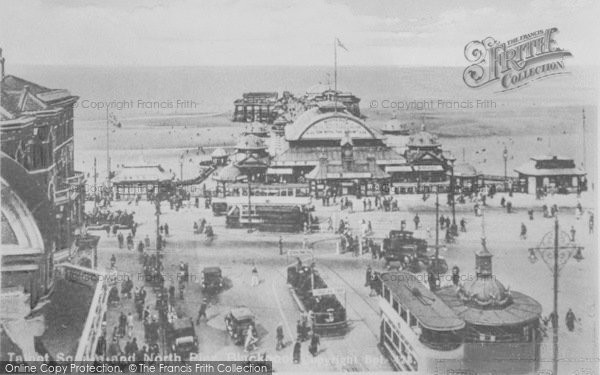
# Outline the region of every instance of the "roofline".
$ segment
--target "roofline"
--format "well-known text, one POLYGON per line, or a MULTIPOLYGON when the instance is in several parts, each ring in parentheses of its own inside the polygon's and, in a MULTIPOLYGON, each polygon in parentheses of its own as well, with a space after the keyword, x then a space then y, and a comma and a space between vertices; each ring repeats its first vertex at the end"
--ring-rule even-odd
MULTIPOLYGON (((296 141, 301 140, 303 135, 311 128, 317 124, 327 119, 336 117, 340 117, 345 118, 354 122, 361 126, 370 133, 373 139, 383 140, 385 138, 372 129, 363 121, 355 116, 342 112, 330 112, 318 115, 318 117, 307 126, 293 139, 285 139, 287 140, 296 141)), ((313 138, 310 140, 331 140, 331 138, 313 138)))

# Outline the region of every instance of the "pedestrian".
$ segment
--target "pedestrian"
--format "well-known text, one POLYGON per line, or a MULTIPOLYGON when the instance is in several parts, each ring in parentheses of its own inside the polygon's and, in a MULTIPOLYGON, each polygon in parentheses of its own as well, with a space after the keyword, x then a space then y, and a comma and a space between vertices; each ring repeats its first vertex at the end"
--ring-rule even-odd
POLYGON ((283 239, 281 235, 279 238, 278 244, 279 246, 279 255, 283 255, 283 239))
POLYGON ((165 222, 164 227, 165 236, 169 236, 169 227, 167 222, 166 224, 165 222))
POLYGON ((571 308, 570 307, 566 315, 566 325, 569 331, 573 331, 575 327, 574 325, 575 325, 576 318, 571 308))
POLYGON ((297 364, 300 363, 301 359, 301 343, 300 338, 297 338, 296 342, 294 346, 293 353, 293 363, 297 364))
POLYGON ((111 268, 114 268, 116 263, 116 258, 115 254, 112 254, 111 259, 110 257, 111 268))
POLYGON ((185 285, 184 281, 180 278, 179 281, 179 297, 182 301, 184 298, 184 293, 185 285))
POLYGON ((129 312, 127 316, 127 333, 130 338, 132 337, 133 333, 133 327, 134 329, 133 320, 133 316, 131 312, 129 312))
POLYGON ((309 351, 313 356, 314 358, 318 353, 318 346, 320 343, 320 339, 318 334, 314 333, 313 332, 311 339, 311 341, 309 347, 309 351))
POLYGON ((245 341, 244 346, 244 351, 247 352, 254 350, 254 345, 257 340, 254 335, 254 329, 253 325, 250 324, 247 329, 245 341))
POLYGON ((460 272, 459 268, 458 266, 454 266, 452 270, 452 282, 454 286, 458 286, 460 278, 459 272, 460 272))
POLYGON ((144 243, 140 240, 138 244, 138 249, 137 249, 139 253, 143 253, 144 251, 144 243))
POLYGON ((419 227, 420 219, 418 215, 419 214, 416 214, 413 220, 415 225, 415 229, 416 231, 419 227))
POLYGON ((575 242, 575 239, 576 231, 574 227, 575 226, 571 226, 570 232, 571 238, 571 242, 575 242))
POLYGON ((137 228, 137 223, 134 222, 132 225, 131 229, 131 233, 134 238, 136 236, 137 228))
POLYGON ((110 232, 111 228, 109 224, 107 224, 106 226, 105 224, 105 230, 108 238, 109 236, 110 238, 110 232))
POLYGON ((198 315, 197 320, 197 324, 201 323, 200 322, 200 318, 202 317, 205 319, 207 319, 206 311, 207 307, 207 299, 205 298, 204 297, 200 306, 198 315))
POLYGON ((102 357, 102 358, 106 356, 106 350, 107 348, 105 335, 103 334, 98 338, 98 342, 96 348, 96 356, 102 357))
POLYGON ((526 240, 527 236, 527 229, 524 223, 521 223, 521 226, 520 239, 525 240, 526 240))
POLYGON ((118 227, 115 223, 115 225, 113 225, 112 229, 114 237, 115 236, 116 236, 118 232, 118 227))
POLYGON ((279 323, 276 329, 276 351, 278 351, 284 348, 285 346, 283 339, 284 341, 284 335, 283 328, 281 323, 279 323))
POLYGON ((256 266, 254 266, 252 270, 251 282, 251 286, 253 286, 254 287, 259 285, 258 271, 256 266))
POLYGON ((149 249, 150 247, 150 240, 148 235, 147 233, 144 239, 144 244, 146 249, 149 249))
POLYGON ((114 360, 118 358, 122 353, 117 337, 114 337, 111 344, 109 345, 108 350, 108 357, 114 360))
POLYGON ((126 332, 127 324, 127 316, 123 313, 125 312, 121 312, 119 317, 119 321, 118 336, 121 337, 125 336, 126 332))
POLYGON ((369 286, 370 284, 371 279, 372 275, 372 270, 370 265, 368 265, 366 271, 366 273, 365 278, 366 276, 365 286, 369 286))
POLYGON ((131 342, 130 345, 130 350, 132 355, 135 355, 138 351, 139 347, 138 349, 137 339, 134 337, 131 342))
POLYGON ((529 220, 533 220, 534 219, 533 215, 534 213, 533 209, 530 209, 528 210, 529 220))
POLYGON ((461 230, 461 232, 465 232, 467 231, 466 226, 466 222, 465 218, 462 218, 460 222, 461 230))

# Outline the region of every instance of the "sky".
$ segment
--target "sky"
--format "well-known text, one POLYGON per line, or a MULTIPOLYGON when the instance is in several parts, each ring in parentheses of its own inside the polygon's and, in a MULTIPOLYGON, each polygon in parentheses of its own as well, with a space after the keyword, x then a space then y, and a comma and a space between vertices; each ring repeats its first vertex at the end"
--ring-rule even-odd
POLYGON ((541 29, 558 27, 557 42, 559 47, 569 50, 574 56, 569 63, 573 65, 598 65, 598 30, 599 0, 508 0, 498 1, 476 0, 338 0, 145 0, 84 0, 78 1, 0 0, 0 46, 8 63, 16 64, 138 66, 249 65, 331 65, 333 58, 333 41, 337 36, 349 51, 338 50, 338 64, 343 65, 466 66, 464 48, 467 43, 491 36, 501 42, 541 29))

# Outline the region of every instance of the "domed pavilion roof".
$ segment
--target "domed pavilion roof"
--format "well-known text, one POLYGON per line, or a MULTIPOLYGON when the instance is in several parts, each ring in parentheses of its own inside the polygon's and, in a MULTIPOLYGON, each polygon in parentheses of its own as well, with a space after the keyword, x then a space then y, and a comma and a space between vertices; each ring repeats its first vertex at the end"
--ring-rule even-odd
POLYGON ((263 139, 255 135, 251 134, 248 134, 243 136, 237 144, 235 149, 242 150, 263 150, 267 148, 263 139))
POLYGON ((213 178, 218 181, 223 182, 234 182, 238 180, 242 174, 239 168, 231 164, 226 166, 215 174, 213 178))
POLYGON ((255 121, 256 122, 247 123, 245 127, 244 133, 246 134, 263 135, 267 133, 268 133, 267 127, 263 124, 259 122, 255 121))
POLYGON ((480 173, 471 164, 463 162, 464 163, 461 163, 455 164, 454 169, 454 176, 461 177, 475 177, 480 175, 480 173))
POLYGON ((348 113, 342 108, 338 111, 324 111, 316 107, 305 111, 295 119, 293 123, 285 127, 285 137, 287 141, 310 140, 334 140, 339 141, 344 135, 346 131, 350 132, 353 139, 382 139, 381 134, 362 120, 348 113))
POLYGON ((211 157, 216 158, 225 157, 228 155, 226 151, 222 148, 217 148, 211 153, 211 157))
POLYGON ((420 131, 420 132, 413 134, 409 136, 409 140, 407 145, 410 147, 437 147, 441 146, 438 141, 437 136, 425 131, 420 131))

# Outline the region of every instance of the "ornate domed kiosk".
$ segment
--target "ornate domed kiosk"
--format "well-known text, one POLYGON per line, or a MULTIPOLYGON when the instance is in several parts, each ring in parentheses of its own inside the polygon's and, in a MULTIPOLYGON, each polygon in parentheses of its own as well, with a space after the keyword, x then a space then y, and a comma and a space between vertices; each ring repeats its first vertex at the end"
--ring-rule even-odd
POLYGON ((455 286, 448 286, 441 289, 436 293, 466 324, 464 338, 465 344, 465 361, 469 369, 479 368, 489 372, 494 366, 499 371, 506 373, 528 373, 537 369, 539 362, 539 340, 538 331, 542 307, 536 300, 520 292, 512 291, 492 274, 492 255, 487 249, 485 236, 483 236, 481 249, 475 253, 475 278, 455 286))

